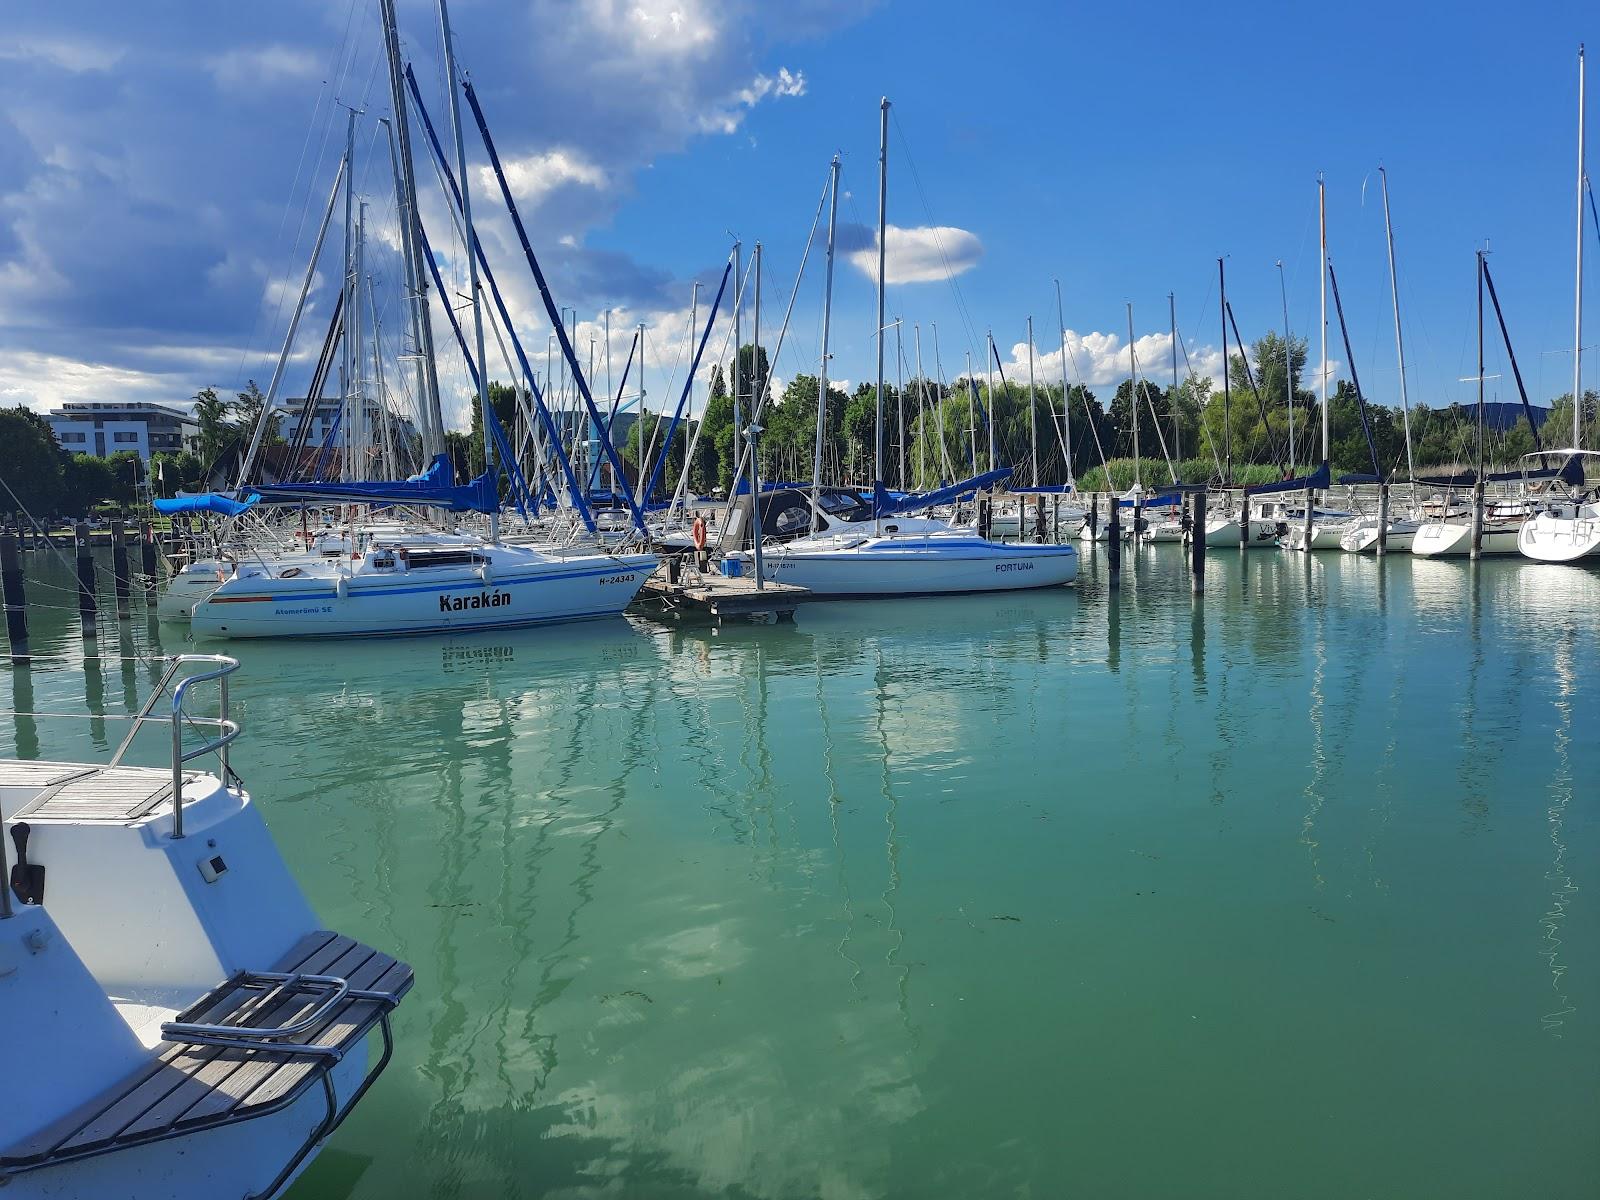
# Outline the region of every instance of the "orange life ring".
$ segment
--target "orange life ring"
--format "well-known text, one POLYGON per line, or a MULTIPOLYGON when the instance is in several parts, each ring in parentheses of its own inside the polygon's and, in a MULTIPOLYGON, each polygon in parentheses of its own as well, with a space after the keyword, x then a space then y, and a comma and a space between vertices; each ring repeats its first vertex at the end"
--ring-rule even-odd
POLYGON ((706 544, 707 536, 706 523, 702 517, 696 516, 692 525, 691 537, 696 550, 703 550, 706 544))

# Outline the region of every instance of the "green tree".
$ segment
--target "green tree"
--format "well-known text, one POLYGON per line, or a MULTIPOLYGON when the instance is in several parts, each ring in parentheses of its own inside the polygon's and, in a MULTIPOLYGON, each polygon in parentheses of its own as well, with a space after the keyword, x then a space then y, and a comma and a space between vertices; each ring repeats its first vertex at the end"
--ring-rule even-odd
POLYGON ((118 490, 118 482, 115 471, 108 459, 84 454, 75 454, 65 465, 63 481, 64 485, 63 510, 70 515, 86 516, 98 505, 116 498, 118 490))
MULTIPOLYGON (((253 437, 255 429, 266 406, 266 398, 254 380, 249 379, 245 390, 236 394, 236 400, 228 406, 232 414, 235 433, 239 441, 247 446, 253 437)), ((278 428, 278 422, 274 421, 267 426, 262 439, 262 445, 278 444, 283 441, 278 428)))
POLYGON ((0 510, 10 511, 19 506, 36 517, 46 517, 58 511, 64 494, 63 457, 48 422, 40 415, 23 406, 0 410, 0 475, 9 491, 0 495, 0 510))
POLYGON ((194 398, 195 417, 199 427, 198 440, 199 457, 207 468, 213 465, 230 443, 232 435, 227 423, 228 405, 220 399, 215 389, 208 387, 198 392, 194 398))

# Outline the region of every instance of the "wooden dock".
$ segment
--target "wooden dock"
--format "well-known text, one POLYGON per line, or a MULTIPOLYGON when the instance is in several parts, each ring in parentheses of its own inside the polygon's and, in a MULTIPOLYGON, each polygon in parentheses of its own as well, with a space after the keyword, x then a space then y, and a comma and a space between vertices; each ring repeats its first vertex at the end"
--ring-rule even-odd
POLYGON ((809 590, 802 587, 768 581, 758 590, 752 577, 731 578, 709 573, 702 574, 686 568, 676 583, 670 581, 664 567, 646 581, 635 603, 646 614, 677 619, 709 619, 718 623, 733 620, 767 623, 792 619, 796 608, 812 596, 809 590))

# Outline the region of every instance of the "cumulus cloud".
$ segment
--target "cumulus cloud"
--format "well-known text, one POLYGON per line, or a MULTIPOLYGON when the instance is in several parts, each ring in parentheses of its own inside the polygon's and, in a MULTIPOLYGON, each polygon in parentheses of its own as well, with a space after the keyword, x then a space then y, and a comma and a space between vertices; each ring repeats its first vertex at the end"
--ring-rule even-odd
POLYGON ((67 356, 23 350, 0 351, 0 407, 23 405, 38 409, 53 407, 67 401, 100 400, 143 400, 172 403, 176 398, 174 394, 175 379, 170 374, 138 370, 99 362, 81 361, 67 356))
MULTIPOLYGON (((1066 373, 1069 383, 1098 388, 1118 385, 1130 375, 1130 363, 1126 339, 1113 332, 1080 332, 1068 329, 1066 333, 1066 373)), ((1133 342, 1140 378, 1149 378, 1163 386, 1170 378, 1172 339, 1168 332, 1142 334, 1133 342)), ((1220 383, 1223 369, 1221 350, 1209 345, 1187 345, 1187 366, 1183 348, 1179 349, 1180 379, 1192 368, 1195 374, 1220 383)), ((1036 329, 1033 365, 1036 380, 1041 384, 1060 382, 1063 352, 1059 339, 1041 340, 1036 329)), ((1028 343, 1014 342, 1004 368, 1006 377, 1012 384, 1026 383, 1028 366, 1028 343)))
MULTIPOLYGON (((963 273, 976 266, 983 254, 983 245, 975 233, 954 226, 899 227, 891 224, 886 227, 885 258, 885 278, 890 285, 940 281, 963 273)), ((844 243, 851 263, 863 274, 875 280, 877 273, 877 239, 875 234, 855 225, 849 244, 844 243), (866 233, 866 245, 860 245, 860 233, 866 233)))
MULTIPOLYGON (((558 147, 541 153, 534 153, 503 161, 502 167, 511 191, 519 202, 538 203, 555 190, 567 185, 575 185, 596 190, 606 190, 610 182, 607 172, 583 156, 581 152, 568 148, 558 147)), ((492 194, 498 191, 498 183, 491 168, 484 166, 479 171, 481 187, 492 194)))
POLYGON ((726 99, 715 104, 702 114, 698 122, 699 128, 705 132, 731 134, 737 131, 749 110, 766 98, 792 98, 806 95, 807 84, 803 74, 781 66, 776 77, 758 73, 749 85, 739 89, 726 99))
POLYGON ((91 41, 65 37, 28 37, 24 36, 0 45, 0 61, 33 61, 73 73, 108 70, 122 59, 124 52, 122 48, 104 46, 91 41))
POLYGON ((259 47, 235 49, 207 59, 206 65, 219 87, 247 92, 266 84, 313 79, 318 74, 319 64, 315 56, 305 49, 280 44, 273 44, 259 47))
MULTIPOLYGON (((16 13, 0 51, 0 324, 7 396, 46 406, 96 388, 126 385, 128 394, 181 401, 206 385, 232 390, 270 372, 344 137, 344 102, 366 108, 358 130, 359 186, 370 201, 367 270, 378 283, 386 339, 399 335, 392 294, 399 272, 386 151, 375 119, 389 108, 381 44, 369 7, 329 9, 321 0, 284 0, 265 8, 218 7, 205 23, 135 5, 102 5, 90 40, 60 7, 28 6, 16 13), (115 66, 117 89, 84 87, 77 75, 115 66)), ((463 68, 475 79, 514 190, 559 303, 593 314, 609 304, 637 319, 670 321, 687 303, 691 275, 674 249, 672 270, 655 265, 653 244, 630 252, 592 240, 627 204, 640 173, 702 139, 744 130, 761 107, 806 95, 806 74, 781 54, 861 18, 854 0, 796 0, 777 9, 740 0, 519 0, 459 7, 453 15, 463 68)), ((549 321, 521 263, 522 253, 497 203, 486 202, 473 213, 530 356, 542 368, 549 321)), ((445 269, 444 300, 458 307, 468 290, 448 217, 420 134, 417 151, 423 217, 445 269)), ((437 122, 442 118, 436 27, 429 4, 401 0, 401 40, 437 122)), ((336 222, 301 339, 319 336, 339 273, 336 222)), ((458 355, 440 302, 434 313, 442 370, 456 372, 458 355)), ((652 358, 652 401, 659 389, 670 364, 652 358)), ((289 392, 305 384, 303 371, 285 382, 289 392)))

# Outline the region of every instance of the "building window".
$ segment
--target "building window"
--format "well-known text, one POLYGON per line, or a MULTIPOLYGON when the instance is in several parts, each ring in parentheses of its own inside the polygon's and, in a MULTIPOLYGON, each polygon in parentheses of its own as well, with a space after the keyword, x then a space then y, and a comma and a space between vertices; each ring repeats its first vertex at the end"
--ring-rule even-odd
POLYGON ((115 431, 113 439, 115 443, 137 443, 139 439, 137 432, 125 431, 115 431))
POLYGON ((80 432, 63 432, 58 435, 59 439, 62 443, 75 443, 80 444, 85 443, 86 437, 84 433, 80 432))

